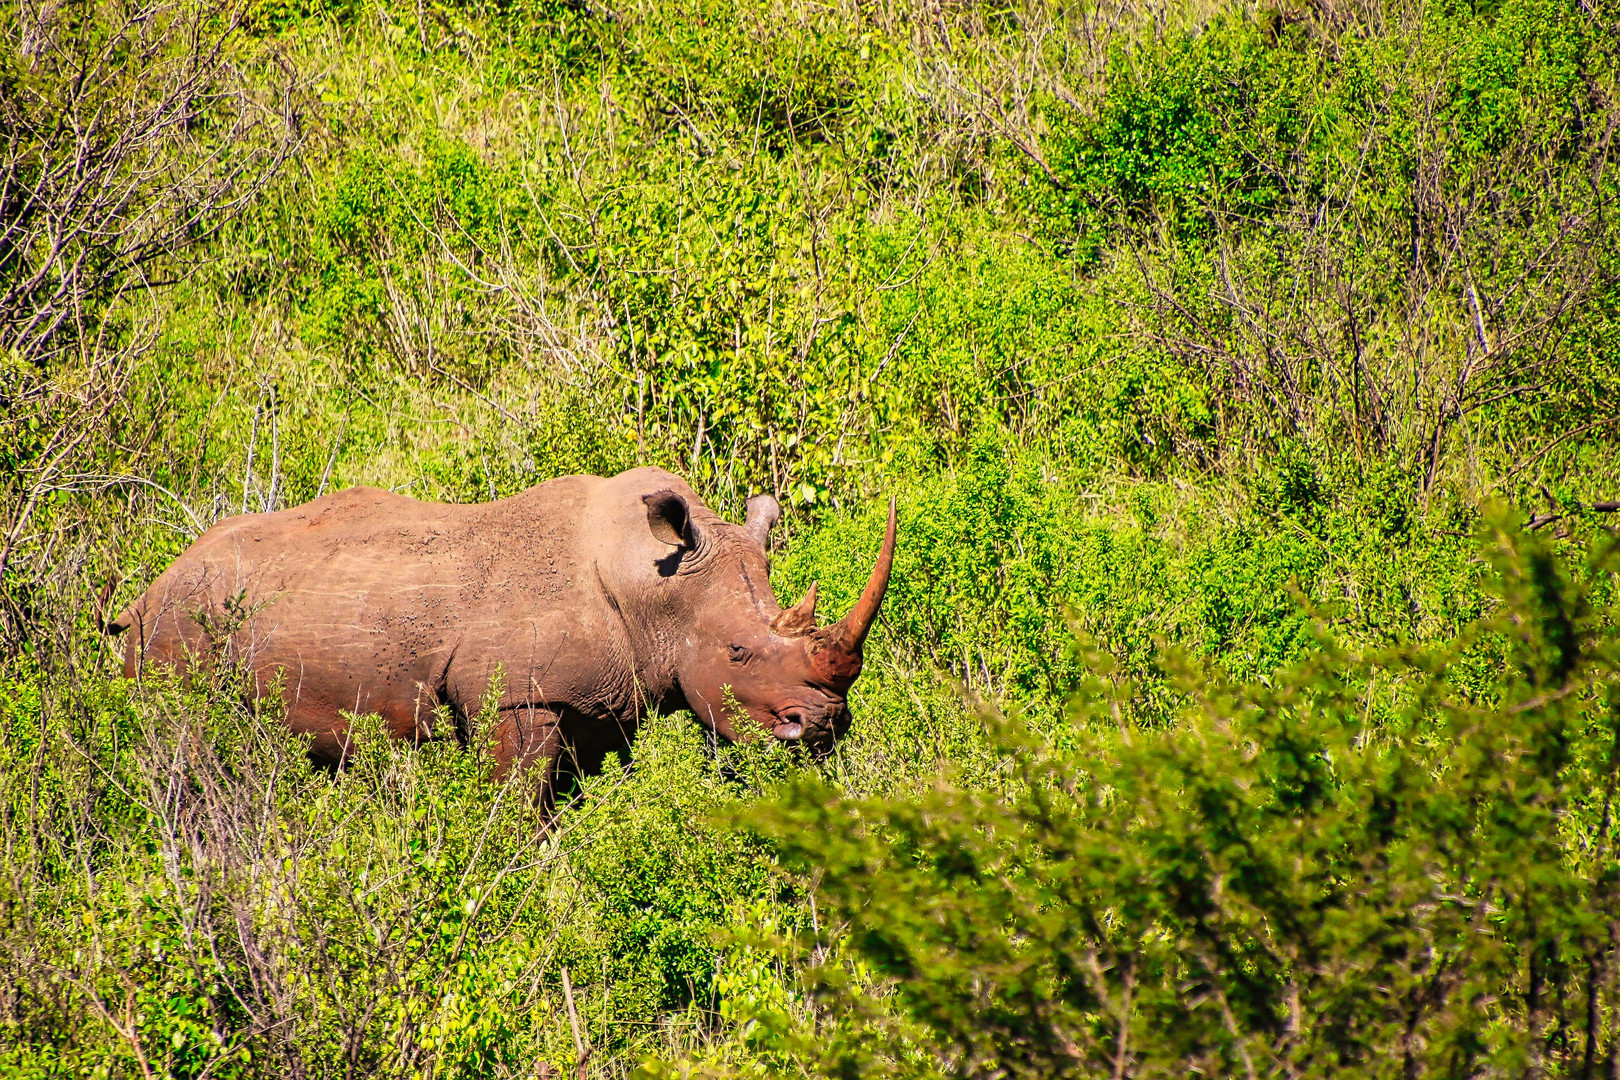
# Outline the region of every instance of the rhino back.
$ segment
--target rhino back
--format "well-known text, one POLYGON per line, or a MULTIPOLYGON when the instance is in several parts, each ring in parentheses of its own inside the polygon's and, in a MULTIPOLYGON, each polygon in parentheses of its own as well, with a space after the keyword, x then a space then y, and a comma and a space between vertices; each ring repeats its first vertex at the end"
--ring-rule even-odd
POLYGON ((520 699, 536 684, 589 693, 591 673, 569 646, 610 630, 589 594, 590 578, 579 553, 580 513, 591 478, 569 476, 492 504, 431 505, 374 489, 350 489, 286 511, 228 519, 205 534, 164 572, 118 622, 133 629, 126 668, 131 675, 143 655, 182 664, 229 638, 228 647, 263 679, 282 677, 289 709, 327 713, 338 709, 417 714, 429 699, 475 704, 497 667, 504 671, 508 698, 520 699))

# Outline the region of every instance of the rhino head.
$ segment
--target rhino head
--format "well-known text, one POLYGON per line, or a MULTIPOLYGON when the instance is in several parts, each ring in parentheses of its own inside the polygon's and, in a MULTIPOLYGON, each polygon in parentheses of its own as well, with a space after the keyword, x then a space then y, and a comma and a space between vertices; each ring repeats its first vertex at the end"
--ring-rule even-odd
POLYGON ((687 707, 703 724, 730 741, 763 731, 784 742, 801 744, 815 752, 825 752, 851 725, 846 696, 862 669, 864 641, 876 619, 889 582, 896 539, 895 505, 891 498, 885 536, 874 568, 855 606, 834 624, 817 626, 815 584, 795 606, 782 610, 769 586, 768 540, 770 530, 780 516, 778 501, 766 494, 749 499, 745 525, 729 524, 680 492, 666 490, 644 495, 649 530, 668 552, 658 565, 668 587, 678 591, 682 601, 665 607, 685 621, 684 632, 663 634, 675 693, 665 696, 664 707, 687 707))

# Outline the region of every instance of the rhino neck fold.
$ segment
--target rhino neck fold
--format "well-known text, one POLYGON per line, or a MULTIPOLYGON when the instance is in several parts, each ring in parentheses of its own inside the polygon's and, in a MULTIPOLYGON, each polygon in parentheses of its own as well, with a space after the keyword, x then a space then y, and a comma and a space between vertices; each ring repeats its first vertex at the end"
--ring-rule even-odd
POLYGON ((658 648, 656 631, 649 636, 646 626, 639 628, 626 618, 618 598, 604 579, 599 563, 593 562, 593 572, 599 589, 613 615, 628 652, 630 685, 624 710, 631 719, 638 720, 653 710, 665 713, 685 707, 667 650, 658 648))

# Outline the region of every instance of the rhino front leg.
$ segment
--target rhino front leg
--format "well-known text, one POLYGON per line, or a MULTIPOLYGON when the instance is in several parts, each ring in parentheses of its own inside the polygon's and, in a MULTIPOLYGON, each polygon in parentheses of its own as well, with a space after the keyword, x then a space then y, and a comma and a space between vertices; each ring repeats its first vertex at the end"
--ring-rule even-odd
POLYGON ((495 780, 507 780, 515 771, 530 772, 542 768, 548 776, 552 772, 561 746, 562 732, 562 718, 559 711, 539 706, 523 705, 503 709, 492 733, 493 751, 496 759, 495 780))
POLYGON ((495 782, 519 781, 532 784, 543 826, 548 824, 554 812, 559 762, 563 749, 562 710, 526 704, 503 709, 491 736, 496 764, 493 775, 495 782))
POLYGON ((635 726, 588 717, 565 706, 520 705, 504 709, 492 735, 496 764, 494 779, 502 782, 522 773, 536 783, 536 794, 543 819, 551 819, 558 796, 586 777, 600 772, 609 753, 627 754, 635 726))

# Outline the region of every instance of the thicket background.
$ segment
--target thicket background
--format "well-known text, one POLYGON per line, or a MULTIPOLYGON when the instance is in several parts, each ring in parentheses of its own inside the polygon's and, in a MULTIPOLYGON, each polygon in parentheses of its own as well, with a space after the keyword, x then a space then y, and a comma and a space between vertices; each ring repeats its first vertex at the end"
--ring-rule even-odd
POLYGON ((14 1076, 1077 1075, 1620 1075, 1620 866, 1611 814, 1620 756, 1609 501, 1620 499, 1620 251, 1615 178, 1620 8, 1608 0, 1221 2, 889 0, 388 0, 16 0, 0 24, 0 1062, 14 1076), (628 761, 585 783, 549 834, 474 753, 370 742, 344 774, 313 773, 271 712, 246 709, 228 672, 208 686, 127 685, 98 626, 214 520, 365 482, 433 500, 489 500, 566 472, 610 473, 642 462, 675 469, 734 520, 750 492, 775 491, 787 507, 774 574, 783 598, 818 580, 829 611, 853 602, 877 545, 883 494, 900 497, 901 550, 846 742, 820 767, 761 746, 710 748, 683 716, 651 721, 628 761))

